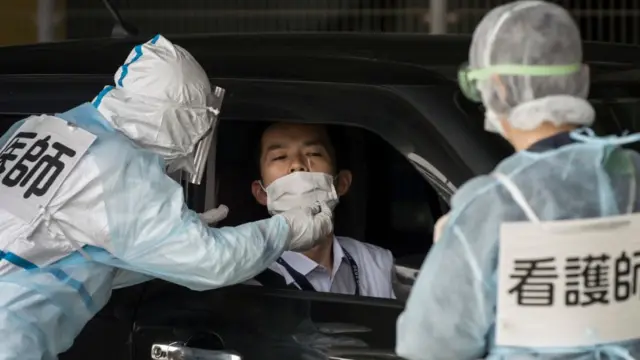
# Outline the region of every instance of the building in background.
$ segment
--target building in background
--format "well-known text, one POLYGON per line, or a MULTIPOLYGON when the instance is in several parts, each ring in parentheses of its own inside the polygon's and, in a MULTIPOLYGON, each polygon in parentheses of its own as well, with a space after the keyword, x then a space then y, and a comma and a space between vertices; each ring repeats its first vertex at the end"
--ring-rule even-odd
POLYGON ((0 0, 0 45, 5 45, 24 44, 48 41, 52 41, 66 38, 66 23, 65 14, 67 10, 66 0, 0 0))
MULTIPOLYGON (((142 34, 152 35, 158 32, 166 34, 204 33, 295 32, 366 32, 467 34, 472 32, 475 26, 488 10, 498 5, 510 2, 505 0, 111 0, 120 10, 123 17, 129 22, 135 24, 142 34)), ((102 0, 0 0, 0 8, 3 20, 1 24, 0 43, 8 44, 110 36, 113 25, 113 21, 102 0)), ((554 2, 568 8, 580 24, 584 39, 591 40, 640 45, 640 0, 559 0, 554 2)))

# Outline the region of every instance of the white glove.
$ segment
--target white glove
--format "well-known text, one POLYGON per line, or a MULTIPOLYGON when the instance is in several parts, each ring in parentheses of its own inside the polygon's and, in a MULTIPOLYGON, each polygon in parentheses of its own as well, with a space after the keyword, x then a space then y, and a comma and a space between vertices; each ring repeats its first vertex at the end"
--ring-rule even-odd
POLYGON ((284 217, 288 224, 290 229, 289 234, 290 241, 288 250, 293 251, 305 251, 312 248, 324 237, 333 233, 332 211, 324 202, 318 202, 311 206, 307 207, 293 209, 279 214, 284 217))
POLYGON ((226 218, 230 209, 225 205, 222 204, 216 208, 208 210, 203 213, 198 214, 201 220, 205 223, 209 225, 213 225, 226 218))

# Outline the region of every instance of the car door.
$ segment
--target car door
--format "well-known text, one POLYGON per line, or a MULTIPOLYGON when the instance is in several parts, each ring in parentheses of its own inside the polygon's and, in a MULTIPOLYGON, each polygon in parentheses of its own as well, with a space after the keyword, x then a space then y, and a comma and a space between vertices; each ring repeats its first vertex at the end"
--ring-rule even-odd
POLYGON ((162 282, 155 282, 142 301, 137 317, 132 338, 133 347, 132 359, 147 359, 151 354, 154 345, 175 345, 193 348, 231 352, 239 354, 242 359, 378 359, 394 359, 395 322, 402 309, 402 304, 398 301, 283 289, 270 289, 259 286, 239 285, 200 293, 162 282))

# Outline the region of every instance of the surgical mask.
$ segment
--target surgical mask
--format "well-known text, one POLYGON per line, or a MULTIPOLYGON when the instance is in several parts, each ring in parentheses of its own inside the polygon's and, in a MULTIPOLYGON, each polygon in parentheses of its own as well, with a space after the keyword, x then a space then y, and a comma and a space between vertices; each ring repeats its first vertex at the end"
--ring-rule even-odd
POLYGON ((320 172, 306 172, 300 171, 289 174, 274 181, 270 185, 263 189, 267 195, 267 207, 270 214, 275 215, 289 210, 294 208, 308 206, 318 201, 325 202, 332 210, 337 206, 339 199, 334 184, 334 176, 320 172))

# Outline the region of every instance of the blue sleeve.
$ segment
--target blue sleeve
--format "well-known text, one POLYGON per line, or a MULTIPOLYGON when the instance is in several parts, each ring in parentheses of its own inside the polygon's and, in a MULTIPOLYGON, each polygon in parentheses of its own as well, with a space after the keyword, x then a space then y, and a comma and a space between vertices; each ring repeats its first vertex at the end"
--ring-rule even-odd
POLYGON ((110 159, 103 164, 103 172, 118 173, 112 176, 106 175, 103 185, 110 242, 104 246, 108 251, 122 262, 119 267, 153 276, 197 290, 205 290, 243 282, 255 276, 274 262, 288 246, 289 228, 283 216, 276 216, 269 219, 242 225, 237 227, 211 228, 202 222, 197 214, 186 207, 181 186, 165 174, 162 161, 151 152, 127 151, 107 144, 93 151, 95 156, 110 159))
POLYGON ((486 354, 490 330, 494 321, 495 298, 497 289, 494 277, 497 258, 497 242, 501 213, 499 199, 487 193, 479 195, 473 191, 475 197, 456 209, 455 203, 449 219, 442 232, 440 240, 434 244, 423 265, 410 295, 404 311, 398 319, 396 351, 402 357, 412 360, 448 360, 452 359, 463 360, 479 359, 486 354))

